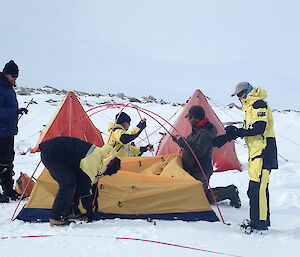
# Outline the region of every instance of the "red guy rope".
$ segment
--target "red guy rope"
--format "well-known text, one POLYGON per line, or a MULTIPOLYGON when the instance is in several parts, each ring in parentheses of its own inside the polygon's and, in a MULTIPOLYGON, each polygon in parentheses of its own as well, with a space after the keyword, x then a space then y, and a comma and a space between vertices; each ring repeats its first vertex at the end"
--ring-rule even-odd
MULTIPOLYGON (((223 216, 221 212, 214 193, 210 185, 207 177, 199 161, 191 147, 188 143, 185 138, 181 136, 181 137, 185 143, 188 147, 196 161, 198 166, 204 177, 208 185, 208 187, 213 197, 214 202, 216 205, 222 221, 224 225, 225 223, 223 216)), ((170 126, 180 135, 180 132, 171 124, 165 119, 159 115, 151 111, 144 108, 133 106, 126 105, 123 109, 126 107, 132 108, 134 109, 138 109, 153 119, 163 127, 170 136, 172 136, 168 130, 167 130, 163 124, 159 122, 156 118, 149 114, 150 113, 157 116, 157 117, 161 119, 170 126)), ((120 106, 124 106, 124 104, 104 104, 107 106, 114 106, 118 107, 120 106)), ((101 110, 93 113, 88 116, 89 117, 101 111, 101 110)), ((95 109, 98 107, 95 107, 91 109, 95 109)), ((104 106, 102 105, 103 106, 98 106, 100 107, 104 106)))
POLYGON ((21 202, 28 186, 29 186, 30 180, 31 179, 32 179, 39 166, 41 162, 41 160, 40 160, 35 169, 33 173, 27 183, 21 196, 14 212, 11 218, 11 221, 15 220, 14 219, 15 213, 16 215, 17 209, 18 209, 21 202))
MULTIPOLYGON (((150 144, 150 143, 148 135, 146 128, 144 129, 145 133, 148 143, 149 146, 150 144)), ((142 117, 138 109, 136 109, 140 118, 141 121, 142 119, 142 117)), ((153 155, 153 151, 151 151, 152 157, 153 155)), ((131 105, 134 106, 136 105, 131 105)))
MULTIPOLYGON (((171 136, 172 136, 170 132, 169 132, 163 124, 150 114, 156 115, 157 117, 161 119, 175 130, 181 137, 185 143, 188 147, 196 161, 198 166, 204 177, 208 185, 208 187, 213 197, 213 199, 216 205, 221 218, 223 224, 226 224, 224 220, 223 216, 221 212, 214 193, 210 185, 207 177, 199 161, 191 147, 188 143, 185 138, 181 136, 179 131, 171 124, 165 119, 159 115, 147 109, 135 106, 129 106, 129 104, 123 105, 125 104, 102 104, 104 105, 97 106, 92 108, 87 111, 89 111, 93 110, 97 108, 106 107, 105 109, 94 112, 81 120, 82 121, 87 118, 99 112, 103 111, 107 109, 114 108, 123 107, 120 112, 127 107, 135 109, 137 109, 150 117, 158 123, 163 128, 164 128, 167 133, 171 136), (110 108, 108 107, 111 106, 110 108)), ((21 200, 20 200, 14 213, 11 219, 12 220, 20 204, 21 200)), ((36 171, 41 161, 40 161, 33 174, 32 177, 36 171)), ((22 195, 23 196, 25 191, 24 191, 22 195)), ((108 140, 109 141, 110 137, 108 140)))
POLYGON ((225 256, 238 257, 242 257, 242 256, 230 254, 225 253, 211 250, 204 249, 193 247, 176 244, 165 242, 153 240, 136 238, 128 237, 109 236, 93 235, 66 235, 62 234, 64 235, 39 235, 19 236, 12 236, 0 237, 0 239, 11 239, 28 238, 32 239, 33 238, 42 238, 59 236, 68 237, 77 237, 104 238, 110 238, 120 240, 127 240, 143 242, 157 244, 165 245, 175 247, 204 252, 221 255, 225 256))

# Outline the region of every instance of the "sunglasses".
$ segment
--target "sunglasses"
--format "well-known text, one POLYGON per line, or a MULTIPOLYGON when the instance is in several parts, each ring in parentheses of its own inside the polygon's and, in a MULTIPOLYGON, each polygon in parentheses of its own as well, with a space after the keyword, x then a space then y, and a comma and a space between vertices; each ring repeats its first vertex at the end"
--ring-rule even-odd
POLYGON ((237 94, 238 97, 242 97, 247 91, 248 90, 243 90, 237 94))
POLYGON ((11 77, 16 78, 18 78, 18 75, 16 74, 11 74, 10 73, 11 77))

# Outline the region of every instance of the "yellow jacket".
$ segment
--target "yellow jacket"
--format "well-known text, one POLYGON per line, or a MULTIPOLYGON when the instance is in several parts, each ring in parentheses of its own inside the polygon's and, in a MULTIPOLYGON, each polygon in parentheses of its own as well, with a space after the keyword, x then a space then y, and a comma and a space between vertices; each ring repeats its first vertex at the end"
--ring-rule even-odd
POLYGON ((274 124, 273 119, 272 112, 270 108, 264 100, 267 98, 267 94, 265 90, 261 88, 255 88, 247 95, 246 99, 242 99, 242 107, 245 112, 244 129, 248 130, 252 129, 255 122, 261 121, 265 122, 266 126, 264 131, 262 134, 251 136, 245 136, 245 141, 248 148, 249 162, 253 161, 256 158, 263 158, 264 162, 263 161, 264 168, 269 169, 277 168, 277 150, 274 131, 274 124))
POLYGON ((93 184, 97 182, 97 178, 101 176, 106 170, 107 166, 112 159, 116 157, 117 154, 115 150, 109 145, 105 145, 102 147, 96 147, 93 151, 80 161, 80 168, 88 175, 91 180, 93 184))
POLYGON ((126 131, 122 125, 118 124, 110 123, 108 128, 109 134, 109 138, 108 136, 109 141, 106 143, 113 147, 117 153, 117 157, 129 157, 136 156, 140 154, 140 148, 132 145, 130 143, 124 144, 120 141, 120 139, 123 134, 126 134, 133 135, 138 133, 142 130, 140 128, 136 127, 130 130, 131 131, 126 131))

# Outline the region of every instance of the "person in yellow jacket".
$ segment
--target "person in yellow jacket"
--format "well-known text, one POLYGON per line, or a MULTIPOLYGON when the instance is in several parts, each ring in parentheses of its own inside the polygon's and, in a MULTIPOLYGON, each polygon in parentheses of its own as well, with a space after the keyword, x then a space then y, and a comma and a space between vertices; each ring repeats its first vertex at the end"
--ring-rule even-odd
POLYGON ((237 128, 234 126, 229 126, 225 128, 226 134, 216 138, 215 145, 219 147, 226 142, 240 137, 244 138, 248 149, 248 171, 250 180, 247 193, 250 205, 250 220, 245 220, 242 226, 246 233, 252 233, 254 230, 263 231, 267 230, 270 225, 269 192, 269 176, 272 169, 278 169, 277 153, 277 149, 274 131, 272 112, 265 100, 267 98, 267 94, 265 90, 261 88, 254 88, 247 82, 241 82, 236 85, 236 88, 232 96, 237 95, 238 99, 241 101, 243 110, 245 111, 245 118, 243 128, 237 128), (227 139, 221 143, 218 139, 222 141, 222 137, 227 139))
POLYGON ((39 145, 41 152, 41 159, 43 163, 48 170, 53 179, 57 181, 59 188, 54 201, 49 219, 50 221, 50 226, 65 226, 70 224, 69 215, 74 214, 78 216, 80 212, 78 208, 79 199, 81 199, 82 204, 87 213, 87 218, 89 222, 93 220, 92 199, 91 189, 93 184, 97 182, 98 178, 102 176, 115 174, 119 170, 120 164, 120 160, 116 156, 116 152, 109 144, 102 147, 98 147, 88 142, 83 141, 77 138, 69 137, 56 137, 44 142, 39 145), (77 213, 71 213, 71 205, 76 203, 75 209, 77 213))
POLYGON ((133 140, 137 138, 146 127, 146 120, 142 119, 138 124, 138 125, 129 131, 128 130, 130 125, 131 119, 129 115, 128 116, 125 112, 121 112, 116 115, 115 123, 110 123, 108 128, 109 134, 108 141, 107 143, 113 147, 117 152, 117 157, 127 157, 138 156, 142 155, 145 151, 153 151, 153 147, 150 143, 146 146, 138 147, 134 145, 133 140))

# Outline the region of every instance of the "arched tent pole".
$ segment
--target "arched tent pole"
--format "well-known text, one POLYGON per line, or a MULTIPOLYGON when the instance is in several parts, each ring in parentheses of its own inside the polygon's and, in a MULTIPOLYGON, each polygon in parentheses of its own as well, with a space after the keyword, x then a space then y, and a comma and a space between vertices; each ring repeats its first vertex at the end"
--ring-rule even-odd
MULTIPOLYGON (((146 137, 148 144, 149 146, 150 144, 150 142, 146 128, 144 129, 146 137)), ((138 114, 140 118, 140 120, 142 120, 142 116, 141 115, 139 109, 136 109, 138 114)), ((153 155, 153 151, 151 151, 152 157, 153 155)), ((132 104, 132 106, 134 106, 139 107, 137 106, 132 104)))
MULTIPOLYGON (((161 126, 159 126, 159 127, 149 134, 149 138, 161 128, 161 126)), ((177 114, 180 109, 179 109, 167 120, 169 121, 177 114)), ((138 143, 142 141, 146 141, 143 139, 141 139, 138 143)))
MULTIPOLYGON (((156 119, 153 115, 154 115, 161 119, 173 128, 182 138, 185 143, 188 147, 196 161, 198 166, 204 177, 210 191, 213 197, 214 202, 216 205, 222 221, 224 225, 225 223, 223 216, 221 212, 214 193, 210 185, 207 177, 199 161, 191 147, 188 143, 185 138, 181 136, 179 131, 171 124, 169 122, 159 115, 151 111, 144 108, 126 105, 125 106, 127 108, 129 108, 138 109, 150 117, 162 126, 170 136, 172 136, 170 133, 161 122, 156 119)), ((113 106, 124 106, 123 104, 108 104, 106 105, 113 106)), ((93 113, 88 116, 89 117, 101 111, 101 110, 93 113)), ((95 110, 98 107, 94 107, 95 110)))
MULTIPOLYGON (((127 106, 129 105, 129 103, 123 106, 123 107, 118 114, 116 118, 116 121, 118 119, 121 113, 126 107, 127 106)), ((109 133, 109 138, 108 136, 107 142, 109 142, 110 138, 112 134, 113 133, 109 133)), ((116 124, 115 121, 111 130, 112 132, 116 124)), ((87 116, 89 117, 92 115, 87 116)), ((109 109, 108 107, 107 109, 109 109)))
MULTIPOLYGON (((96 200, 98 192, 98 184, 99 180, 97 181, 97 185, 93 198, 92 203, 92 207, 96 206, 95 205, 96 200)), ((128 104, 124 106, 123 107, 118 114, 116 118, 116 120, 118 119, 120 115, 123 110, 128 104)), ((113 133, 109 133, 109 135, 107 141, 108 142, 109 142, 110 138, 112 134, 113 133)), ((114 128, 116 124, 114 121, 114 123, 111 131, 113 131, 114 128)), ((103 110, 109 109, 111 108, 107 108, 103 110)), ((89 117, 91 116, 86 116, 89 117)))
MULTIPOLYGON (((126 107, 132 108, 135 109, 139 109, 139 110, 155 120, 158 124, 165 129, 168 134, 172 136, 169 131, 165 128, 165 126, 152 116, 147 113, 147 111, 153 114, 154 114, 159 117, 165 121, 169 124, 169 123, 157 114, 146 109, 139 107, 126 105, 126 107)), ((105 106, 110 106, 110 107, 100 110, 94 112, 88 115, 86 118, 93 116, 93 115, 105 110, 113 108, 119 108, 120 106, 124 106, 124 104, 106 104, 102 105, 92 108, 93 109, 99 108, 105 106)), ((170 125, 172 126, 171 123, 170 125)), ((175 130, 177 131, 176 128, 175 130)), ((84 119, 81 120, 84 120, 85 118, 84 119)))
MULTIPOLYGON (((112 119, 106 115, 102 113, 100 113, 104 116, 105 116, 107 122, 109 122, 113 123, 114 122, 110 120, 112 119)), ((145 138, 141 138, 140 135, 138 138, 141 140, 137 142, 140 143, 142 141, 146 143, 147 143, 146 139, 145 138)), ((101 132, 101 133, 106 135, 107 137, 109 134, 102 131, 101 132)), ((108 107, 110 108, 105 108, 105 110, 114 108, 116 107, 108 107)), ((90 110, 85 111, 87 112, 90 110)))
POLYGON ((38 168, 41 163, 41 160, 40 160, 31 176, 26 185, 20 198, 17 205, 15 210, 11 218, 11 221, 15 220, 14 219, 15 213, 16 215, 17 209, 18 209, 21 202, 23 198, 27 188, 29 185, 31 179, 32 179, 38 168))
MULTIPOLYGON (((21 202, 23 198, 27 188, 29 185, 30 180, 29 179, 22 194, 19 201, 13 214, 11 218, 12 221, 15 220, 14 217, 21 202)), ((33 178, 38 168, 41 163, 41 160, 40 160, 35 169, 33 173, 30 178, 31 179, 33 178)), ((113 108, 115 107, 108 107, 110 108, 106 108, 102 110, 100 111, 102 111, 113 108)), ((89 116, 86 117, 80 120, 80 122, 89 117, 89 116)), ((101 107, 106 107, 106 105, 102 105, 104 106, 98 106, 101 107)), ((66 127, 70 125, 68 124, 66 124, 66 127)), ((95 194, 95 196, 97 192, 96 190, 95 194)), ((94 200, 93 202, 93 207, 94 205, 94 200)), ((123 110, 125 107, 122 109, 123 110)))
MULTIPOLYGON (((139 110, 147 115, 157 122, 163 128, 164 128, 167 133, 171 136, 173 136, 171 134, 161 122, 156 119, 153 115, 154 115, 161 119, 166 123, 173 128, 176 133, 180 135, 185 143, 188 147, 196 161, 198 166, 204 177, 207 183, 209 189, 213 197, 213 199, 216 205, 221 218, 223 224, 226 224, 224 220, 223 216, 221 212, 215 196, 210 185, 207 177, 199 161, 191 147, 188 143, 185 138, 181 136, 179 131, 171 124, 165 119, 159 115, 151 111, 144 108, 132 106, 121 104, 105 104, 98 106, 94 107, 89 110, 93 110, 97 108, 106 107, 105 109, 94 112, 81 120, 82 121, 87 118, 88 118, 97 113, 103 111, 107 109, 123 107, 121 111, 126 108, 128 108, 139 109, 139 110)), ((12 220, 20 204, 21 200, 20 200, 14 213, 11 219, 12 220)), ((41 162, 42 161, 40 161, 37 166, 31 177, 32 178, 41 162)), ((22 194, 24 195, 25 190, 22 194)))

